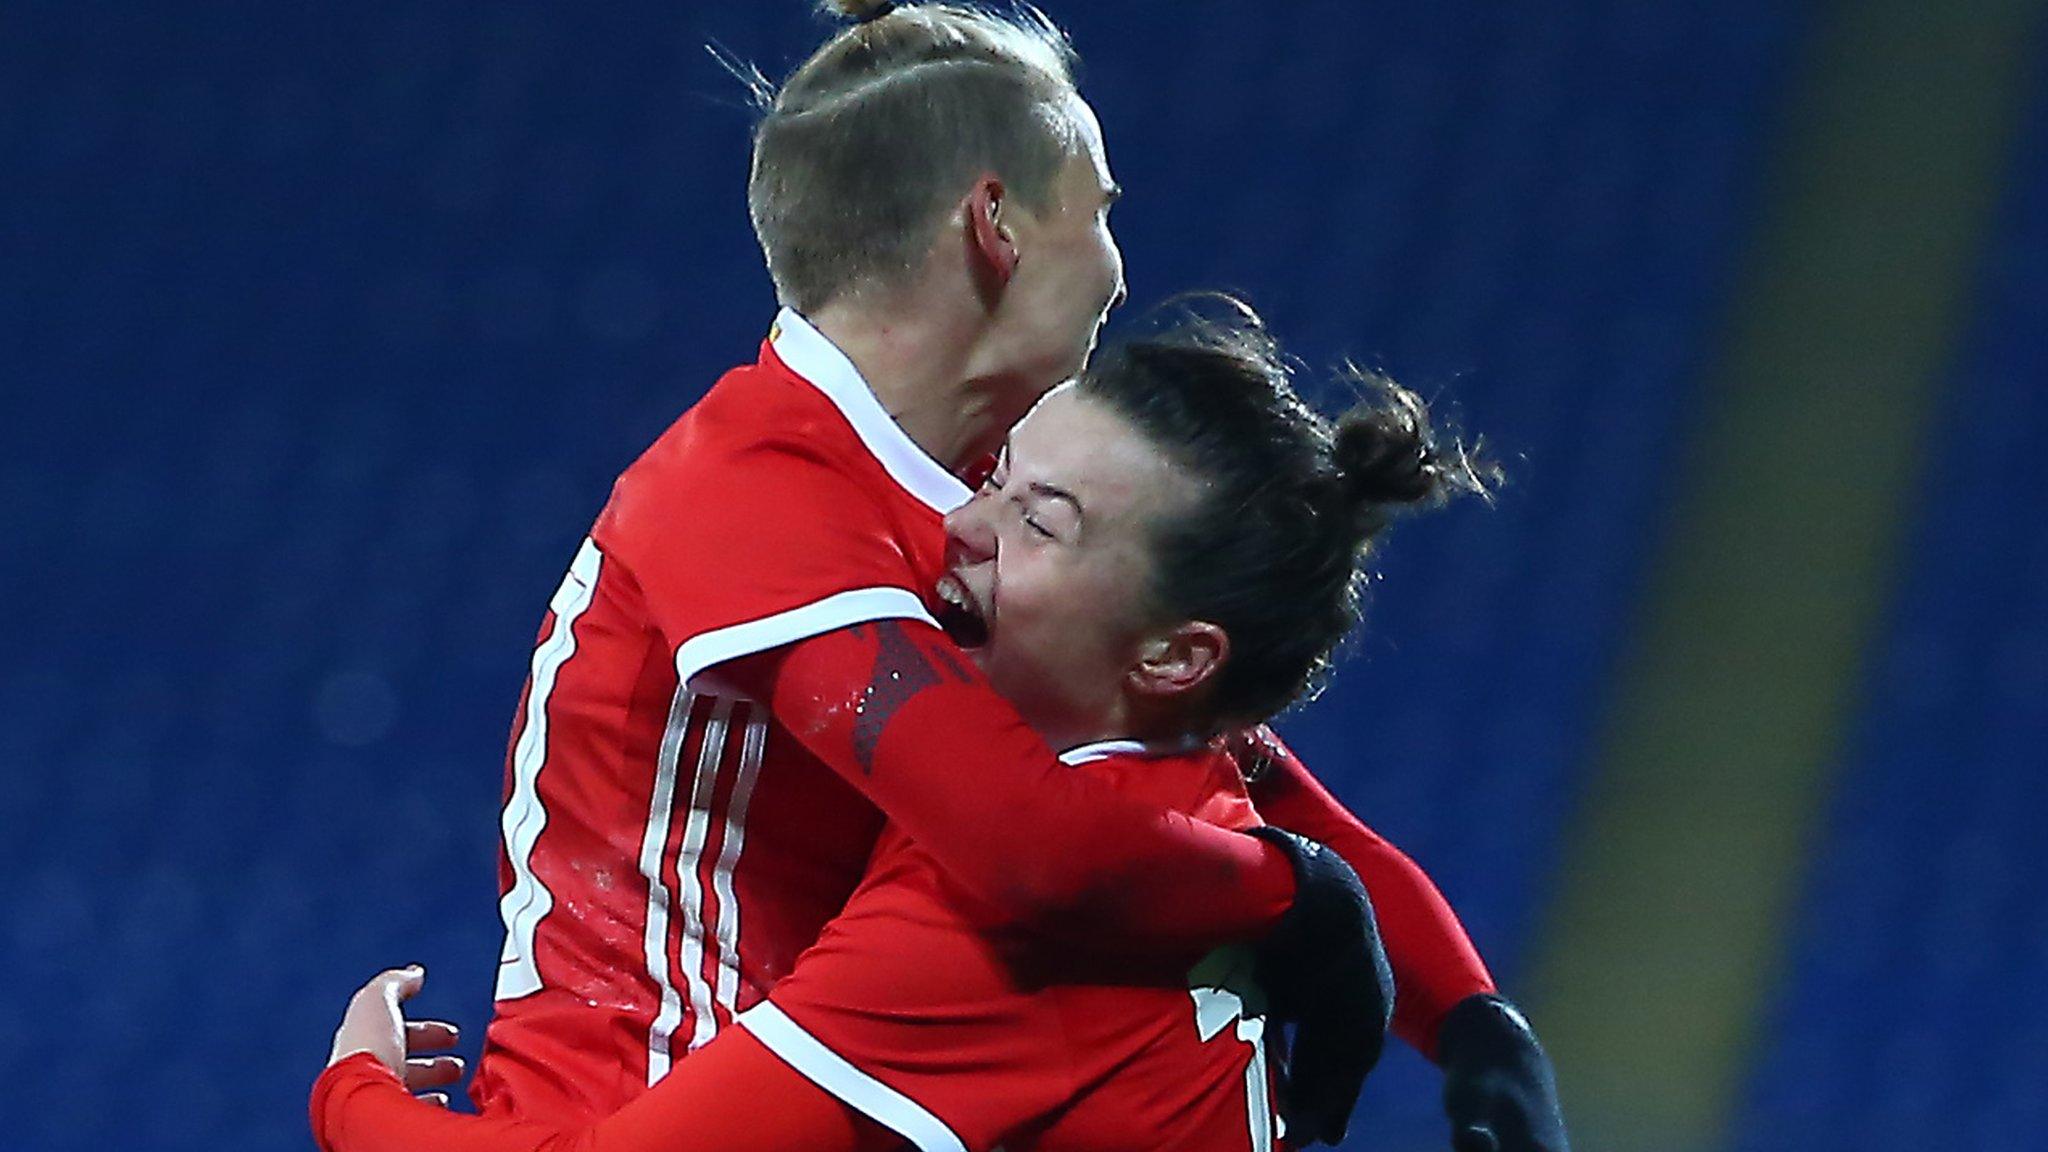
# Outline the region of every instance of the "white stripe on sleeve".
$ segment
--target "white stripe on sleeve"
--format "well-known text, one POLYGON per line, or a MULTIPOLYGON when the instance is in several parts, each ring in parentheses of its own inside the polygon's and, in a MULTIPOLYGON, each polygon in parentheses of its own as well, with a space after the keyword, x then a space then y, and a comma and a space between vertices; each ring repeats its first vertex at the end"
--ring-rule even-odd
POLYGON ((764 1000, 736 1019, 778 1057, 837 1098, 908 1140, 922 1152, 967 1152, 964 1143, 942 1120, 909 1098, 863 1072, 798 1026, 770 1000, 764 1000))
POLYGON ((704 670, 733 659, 776 648, 845 627, 885 619, 914 619, 937 626, 919 598, 908 590, 896 587, 873 587, 844 591, 785 612, 699 634, 685 641, 676 649, 675 662, 679 683, 686 686, 704 670))

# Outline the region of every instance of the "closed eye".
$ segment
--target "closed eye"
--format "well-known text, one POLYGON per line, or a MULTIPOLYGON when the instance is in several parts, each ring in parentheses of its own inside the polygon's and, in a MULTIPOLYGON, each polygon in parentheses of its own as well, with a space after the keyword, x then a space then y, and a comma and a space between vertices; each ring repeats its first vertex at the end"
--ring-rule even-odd
POLYGON ((1055 538, 1055 533, 1035 514, 1034 505, 1030 497, 1021 493, 1010 498, 1009 502, 1015 509, 1020 521, 1037 535, 1049 539, 1055 538))

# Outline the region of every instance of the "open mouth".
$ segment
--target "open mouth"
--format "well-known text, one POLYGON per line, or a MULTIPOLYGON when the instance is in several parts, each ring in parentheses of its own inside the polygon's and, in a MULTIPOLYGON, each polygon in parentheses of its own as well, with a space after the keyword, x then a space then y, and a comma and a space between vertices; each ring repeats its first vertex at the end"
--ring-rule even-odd
POLYGON ((935 619, 941 628, 963 649, 980 648, 989 642, 990 630, 986 619, 957 578, 949 574, 940 579, 936 588, 938 603, 935 619))

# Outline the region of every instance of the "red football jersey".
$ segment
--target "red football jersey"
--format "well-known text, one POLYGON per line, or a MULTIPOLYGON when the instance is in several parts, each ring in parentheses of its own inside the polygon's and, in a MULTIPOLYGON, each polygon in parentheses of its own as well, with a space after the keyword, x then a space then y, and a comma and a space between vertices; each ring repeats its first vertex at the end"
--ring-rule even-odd
POLYGON ((876 401, 851 362, 798 314, 784 310, 755 364, 728 373, 623 474, 549 605, 508 749, 501 912, 507 931, 496 987, 497 1007, 471 1093, 479 1108, 564 1122, 601 1117, 633 1099, 785 975, 854 888, 883 823, 878 810, 790 738, 761 707, 720 692, 699 673, 723 662, 853 625, 887 618, 931 619, 921 598, 942 571, 944 513, 966 500, 970 490, 913 444, 876 401), (775 530, 794 519, 808 526, 801 536, 775 530))
MULTIPOLYGON (((1022 1151, 1177 1149, 1266 1152, 1278 1136, 1264 1041, 1263 997, 1249 979, 1249 954, 1244 948, 1221 949, 1190 968, 1084 954, 995 927, 920 849, 892 826, 884 832, 861 886, 793 973, 739 1020, 761 1042, 811 1080, 926 1152, 1022 1151)), ((1210 747, 1151 748, 1115 741, 1073 750, 1061 759, 1151 802, 1230 828, 1259 824, 1233 759, 1210 747)))

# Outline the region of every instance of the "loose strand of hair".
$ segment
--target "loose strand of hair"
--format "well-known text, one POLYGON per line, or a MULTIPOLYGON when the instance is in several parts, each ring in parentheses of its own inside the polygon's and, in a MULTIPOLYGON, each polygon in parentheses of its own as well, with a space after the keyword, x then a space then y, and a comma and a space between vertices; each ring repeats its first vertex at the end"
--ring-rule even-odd
POLYGON ((777 96, 777 87, 756 64, 741 57, 713 39, 704 45, 705 49, 719 67, 740 84, 746 93, 747 103, 751 111, 764 115, 772 110, 777 96))

